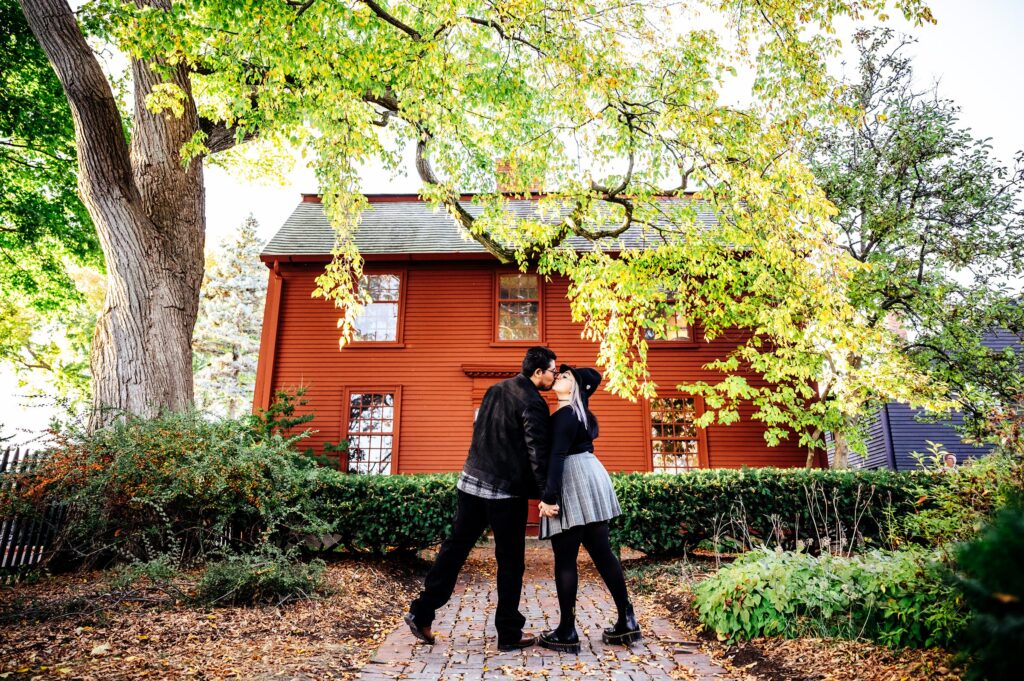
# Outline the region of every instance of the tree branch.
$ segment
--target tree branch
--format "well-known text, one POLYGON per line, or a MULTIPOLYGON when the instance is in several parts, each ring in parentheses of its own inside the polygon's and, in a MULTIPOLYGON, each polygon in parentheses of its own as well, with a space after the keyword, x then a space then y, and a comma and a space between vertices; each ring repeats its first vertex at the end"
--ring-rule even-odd
POLYGON ((223 123, 200 117, 199 122, 199 129, 207 135, 206 147, 213 153, 225 151, 235 146, 236 144, 254 139, 258 134, 254 131, 247 131, 241 140, 237 140, 237 128, 223 123))
POLYGON ((50 61, 68 99, 75 125, 79 166, 83 175, 91 178, 89 185, 106 187, 111 190, 107 196, 110 201, 135 203, 141 198, 133 178, 129 148, 123 132, 123 123, 108 81, 83 35, 71 8, 65 0, 19 0, 29 25, 50 61), (81 134, 83 127, 88 127, 90 134, 81 134))
POLYGON ((401 21, 387 11, 379 4, 373 0, 361 0, 363 4, 370 8, 373 13, 387 23, 397 28, 411 37, 414 41, 422 41, 422 35, 414 29, 401 21))
MULTIPOLYGON (((515 261, 515 253, 503 246, 486 233, 474 228, 475 218, 467 212, 455 194, 448 190, 441 200, 454 219, 477 241, 503 264, 509 264, 515 261)), ((427 143, 431 137, 429 133, 421 128, 421 133, 416 150, 416 168, 422 180, 426 183, 437 186, 443 184, 434 172, 427 156, 427 143)))

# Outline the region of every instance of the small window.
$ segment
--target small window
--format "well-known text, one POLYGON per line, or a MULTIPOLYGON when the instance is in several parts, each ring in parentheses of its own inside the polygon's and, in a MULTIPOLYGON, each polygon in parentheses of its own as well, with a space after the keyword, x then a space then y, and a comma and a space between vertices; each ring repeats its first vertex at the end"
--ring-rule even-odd
POLYGON ((680 315, 676 314, 667 318, 664 332, 660 334, 651 328, 645 329, 645 339, 649 341, 671 341, 692 342, 693 338, 691 327, 680 315))
POLYGON ((532 274, 515 273, 513 274, 499 274, 497 290, 497 324, 496 341, 540 341, 540 311, 541 301, 539 276, 532 274))
POLYGON ((391 474, 395 436, 395 411, 396 401, 394 392, 350 392, 348 400, 348 414, 347 437, 349 443, 347 472, 358 474, 391 474))
POLYGON ((651 438, 653 461, 653 471, 660 473, 673 473, 700 468, 698 430, 695 423, 697 417, 695 400, 691 397, 654 398, 650 403, 651 438))
MULTIPOLYGON (((660 324, 648 326, 644 331, 646 341, 659 341, 692 343, 694 339, 692 328, 688 322, 679 314, 673 314, 665 317, 663 322, 664 326, 660 324)), ((669 305, 673 302, 669 300, 669 305)))
POLYGON ((368 293, 371 299, 354 323, 355 329, 353 335, 353 342, 398 342, 399 307, 401 290, 401 277, 396 274, 367 274, 360 279, 360 290, 368 293))

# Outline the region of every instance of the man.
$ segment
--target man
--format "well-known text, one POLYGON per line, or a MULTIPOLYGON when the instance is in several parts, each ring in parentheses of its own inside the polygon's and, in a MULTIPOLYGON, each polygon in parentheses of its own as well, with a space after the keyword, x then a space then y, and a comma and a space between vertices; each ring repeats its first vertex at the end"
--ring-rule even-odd
POLYGON ((460 571, 471 550, 488 526, 493 530, 497 568, 497 607, 495 616, 498 650, 507 651, 528 647, 536 643, 536 637, 522 633, 526 618, 518 611, 524 571, 525 534, 528 498, 538 498, 545 484, 550 431, 548 406, 539 391, 551 390, 556 374, 555 353, 545 346, 530 347, 523 360, 520 374, 491 386, 484 395, 475 421, 471 447, 457 486, 458 501, 451 534, 442 544, 435 562, 425 578, 424 588, 411 605, 405 620, 416 639, 433 644, 434 638, 431 628, 437 610, 450 600, 460 571))

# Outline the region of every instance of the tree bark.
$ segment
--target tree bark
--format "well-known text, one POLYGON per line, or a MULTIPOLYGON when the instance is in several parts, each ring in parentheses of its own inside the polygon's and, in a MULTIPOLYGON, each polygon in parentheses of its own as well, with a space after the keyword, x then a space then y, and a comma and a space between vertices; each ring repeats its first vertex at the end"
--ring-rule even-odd
MULTIPOLYGON (((186 166, 181 163, 180 148, 191 139, 199 124, 188 75, 183 66, 173 70, 173 82, 185 92, 183 115, 155 114, 146 109, 145 97, 160 79, 145 62, 132 61, 135 105, 131 146, 126 141, 123 123, 108 81, 86 41, 66 0, 20 0, 25 16, 55 70, 70 104, 75 127, 79 170, 79 190, 95 224, 106 261, 108 275, 106 301, 96 329, 92 348, 93 400, 89 429, 99 428, 129 413, 149 418, 164 409, 182 410, 193 402, 191 338, 196 318, 204 265, 203 252, 205 230, 204 187, 201 161, 193 160, 186 166)), ((138 0, 141 4, 170 10, 171 0, 138 0)))

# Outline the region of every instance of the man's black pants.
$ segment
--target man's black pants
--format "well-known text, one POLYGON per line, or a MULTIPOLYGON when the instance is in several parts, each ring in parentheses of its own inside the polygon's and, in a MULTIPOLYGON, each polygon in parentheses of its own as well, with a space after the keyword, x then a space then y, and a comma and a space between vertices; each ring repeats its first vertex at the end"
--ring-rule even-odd
POLYGON ((410 610, 418 627, 432 625, 437 610, 448 602, 454 590, 458 576, 470 552, 488 526, 493 530, 497 568, 497 591, 498 599, 495 621, 499 644, 519 642, 526 619, 519 611, 524 569, 525 533, 528 503, 526 498, 495 500, 484 499, 458 490, 458 502, 452 533, 442 544, 434 564, 426 576, 424 588, 417 599, 412 602, 410 610))

